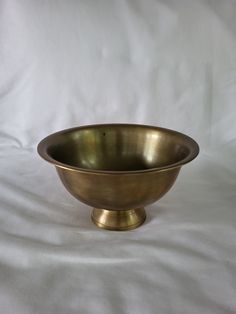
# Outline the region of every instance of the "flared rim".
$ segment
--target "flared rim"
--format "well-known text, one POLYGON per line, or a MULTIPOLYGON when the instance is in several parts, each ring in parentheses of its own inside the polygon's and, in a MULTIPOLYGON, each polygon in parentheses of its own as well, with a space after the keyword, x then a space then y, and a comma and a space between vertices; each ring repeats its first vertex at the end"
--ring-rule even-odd
POLYGON ((83 173, 100 174, 122 174, 126 175, 147 173, 151 172, 160 171, 165 171, 171 169, 180 167, 196 158, 199 153, 199 146, 195 140, 188 136, 182 133, 166 128, 159 127, 155 126, 140 124, 114 123, 110 123, 108 124, 96 124, 86 125, 65 129, 58 132, 53 133, 49 135, 39 142, 37 149, 38 153, 42 158, 55 166, 69 170, 75 171, 83 173), (186 140, 186 145, 189 149, 189 154, 178 162, 173 163, 163 166, 137 170, 126 170, 122 171, 108 170, 88 169, 74 166, 61 162, 53 158, 48 154, 47 150, 53 143, 56 136, 72 132, 79 130, 95 128, 104 127, 116 127, 114 126, 134 127, 138 127, 149 128, 155 130, 161 131, 170 134, 176 135, 186 140))

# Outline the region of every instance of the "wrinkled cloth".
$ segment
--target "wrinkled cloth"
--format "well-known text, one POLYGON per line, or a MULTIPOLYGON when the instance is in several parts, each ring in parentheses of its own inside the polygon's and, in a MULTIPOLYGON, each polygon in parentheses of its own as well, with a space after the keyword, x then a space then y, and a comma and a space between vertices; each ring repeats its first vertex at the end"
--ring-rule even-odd
POLYGON ((157 1, 153 0, 141 1, 108 0, 96 1, 54 1, 0 0, 0 255, 0 312, 4 314, 57 314, 122 314, 200 314, 230 314, 236 312, 236 109, 236 38, 235 1, 157 1), (90 220, 91 208, 77 201, 63 187, 54 168, 37 155, 37 143, 48 134, 65 128, 88 124, 122 122, 150 124, 174 129, 192 136, 200 144, 201 152, 195 161, 183 167, 173 188, 161 200, 146 208, 148 216, 146 221, 140 228, 125 232, 105 231, 96 227, 90 220))

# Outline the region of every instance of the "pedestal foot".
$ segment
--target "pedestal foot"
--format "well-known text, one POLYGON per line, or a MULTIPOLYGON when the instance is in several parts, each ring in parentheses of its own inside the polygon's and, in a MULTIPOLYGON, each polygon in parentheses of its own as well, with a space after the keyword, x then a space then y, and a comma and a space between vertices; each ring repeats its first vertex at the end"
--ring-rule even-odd
POLYGON ((111 230, 122 231, 134 229, 141 225, 145 220, 146 216, 145 209, 143 208, 132 209, 126 210, 113 210, 94 208, 91 216, 92 220, 95 224, 97 226, 101 228, 111 230))

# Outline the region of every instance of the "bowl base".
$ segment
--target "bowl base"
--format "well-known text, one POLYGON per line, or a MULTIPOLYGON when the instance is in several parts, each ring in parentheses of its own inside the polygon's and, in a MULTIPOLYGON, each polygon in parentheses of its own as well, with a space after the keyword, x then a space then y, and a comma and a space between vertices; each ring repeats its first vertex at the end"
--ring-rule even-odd
POLYGON ((94 208, 92 212, 91 218, 95 225, 103 229, 118 231, 124 231, 134 229, 141 225, 145 220, 146 216, 145 209, 143 208, 132 209, 126 210, 113 210, 94 208))

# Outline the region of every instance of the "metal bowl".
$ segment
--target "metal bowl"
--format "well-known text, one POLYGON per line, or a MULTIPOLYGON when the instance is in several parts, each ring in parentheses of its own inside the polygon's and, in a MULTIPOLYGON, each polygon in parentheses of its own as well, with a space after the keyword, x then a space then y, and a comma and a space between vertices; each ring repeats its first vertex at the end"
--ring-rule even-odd
POLYGON ((127 230, 136 228, 144 222, 146 216, 144 206, 155 202, 168 192, 174 183, 182 166, 195 158, 199 152, 199 146, 193 139, 181 133, 171 130, 152 126, 131 124, 102 124, 77 127, 61 131, 48 136, 39 143, 38 152, 41 157, 55 166, 59 176, 65 187, 72 195, 82 202, 94 208, 91 216, 94 223, 99 227, 111 230, 127 230))

